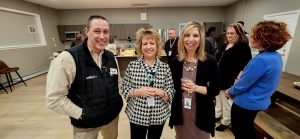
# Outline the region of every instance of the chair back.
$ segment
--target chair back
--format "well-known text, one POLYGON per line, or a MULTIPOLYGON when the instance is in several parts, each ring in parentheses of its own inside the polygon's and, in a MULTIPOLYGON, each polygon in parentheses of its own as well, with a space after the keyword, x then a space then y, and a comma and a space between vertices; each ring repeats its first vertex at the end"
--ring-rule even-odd
POLYGON ((8 65, 1 60, 0 61, 0 71, 6 69, 10 68, 8 66, 8 65))

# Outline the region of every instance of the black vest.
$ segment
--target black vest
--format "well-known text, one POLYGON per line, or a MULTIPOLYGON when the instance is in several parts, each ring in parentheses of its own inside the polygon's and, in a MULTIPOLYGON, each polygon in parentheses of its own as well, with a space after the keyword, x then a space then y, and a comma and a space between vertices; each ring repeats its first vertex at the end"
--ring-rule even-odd
POLYGON ((109 123, 118 116, 122 108, 123 104, 122 98, 119 93, 118 84, 118 74, 112 74, 112 69, 118 69, 113 53, 106 50, 105 49, 102 55, 102 64, 100 69, 94 61, 87 46, 87 38, 82 44, 78 45, 67 50, 73 57, 75 61, 76 67, 76 74, 75 79, 70 88, 67 97, 74 103, 79 107, 83 108, 83 114, 82 119, 78 120, 71 117, 71 122, 73 126, 84 128, 92 128, 101 126, 109 123))

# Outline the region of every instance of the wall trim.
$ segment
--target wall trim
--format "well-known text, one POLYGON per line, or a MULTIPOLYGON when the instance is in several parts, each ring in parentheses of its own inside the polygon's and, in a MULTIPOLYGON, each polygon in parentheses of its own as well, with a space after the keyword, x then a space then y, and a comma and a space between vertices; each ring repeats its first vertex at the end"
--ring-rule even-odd
POLYGON ((30 44, 26 45, 19 45, 9 46, 1 47, 0 45, 0 50, 4 50, 15 49, 25 48, 40 47, 47 46, 47 44, 30 44))
POLYGON ((35 20, 37 32, 38 32, 40 40, 40 44, 29 44, 23 45, 7 46, 0 46, 0 50, 12 49, 23 48, 34 47, 45 46, 47 45, 45 36, 42 24, 41 19, 39 14, 32 13, 24 11, 2 7, 0 7, 0 11, 3 11, 10 12, 18 14, 25 15, 33 16, 35 20))

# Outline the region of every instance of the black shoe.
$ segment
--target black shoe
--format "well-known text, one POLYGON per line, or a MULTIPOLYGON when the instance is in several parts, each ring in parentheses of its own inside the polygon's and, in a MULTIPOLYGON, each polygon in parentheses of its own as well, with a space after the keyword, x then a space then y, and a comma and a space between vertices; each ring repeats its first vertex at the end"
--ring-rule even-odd
POLYGON ((215 118, 216 123, 217 122, 221 120, 221 117, 217 118, 215 118))
POLYGON ((216 126, 216 131, 223 131, 229 127, 230 126, 228 126, 221 124, 217 127, 216 126))

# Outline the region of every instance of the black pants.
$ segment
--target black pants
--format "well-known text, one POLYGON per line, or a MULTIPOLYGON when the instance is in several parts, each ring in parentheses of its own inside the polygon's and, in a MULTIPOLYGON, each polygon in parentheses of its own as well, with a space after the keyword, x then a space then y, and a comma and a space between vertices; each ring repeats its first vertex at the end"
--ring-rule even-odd
POLYGON ((160 125, 156 125, 144 126, 131 123, 130 122, 131 139, 145 139, 146 137, 146 133, 147 135, 147 139, 160 139, 164 125, 165 124, 160 125), (147 133, 148 130, 148 135, 147 133))
POLYGON ((249 110, 242 108, 237 105, 233 103, 231 110, 231 118, 232 130, 235 137, 235 139, 254 139, 256 138, 256 134, 254 126, 254 122, 256 115, 258 111, 256 110, 249 110))

